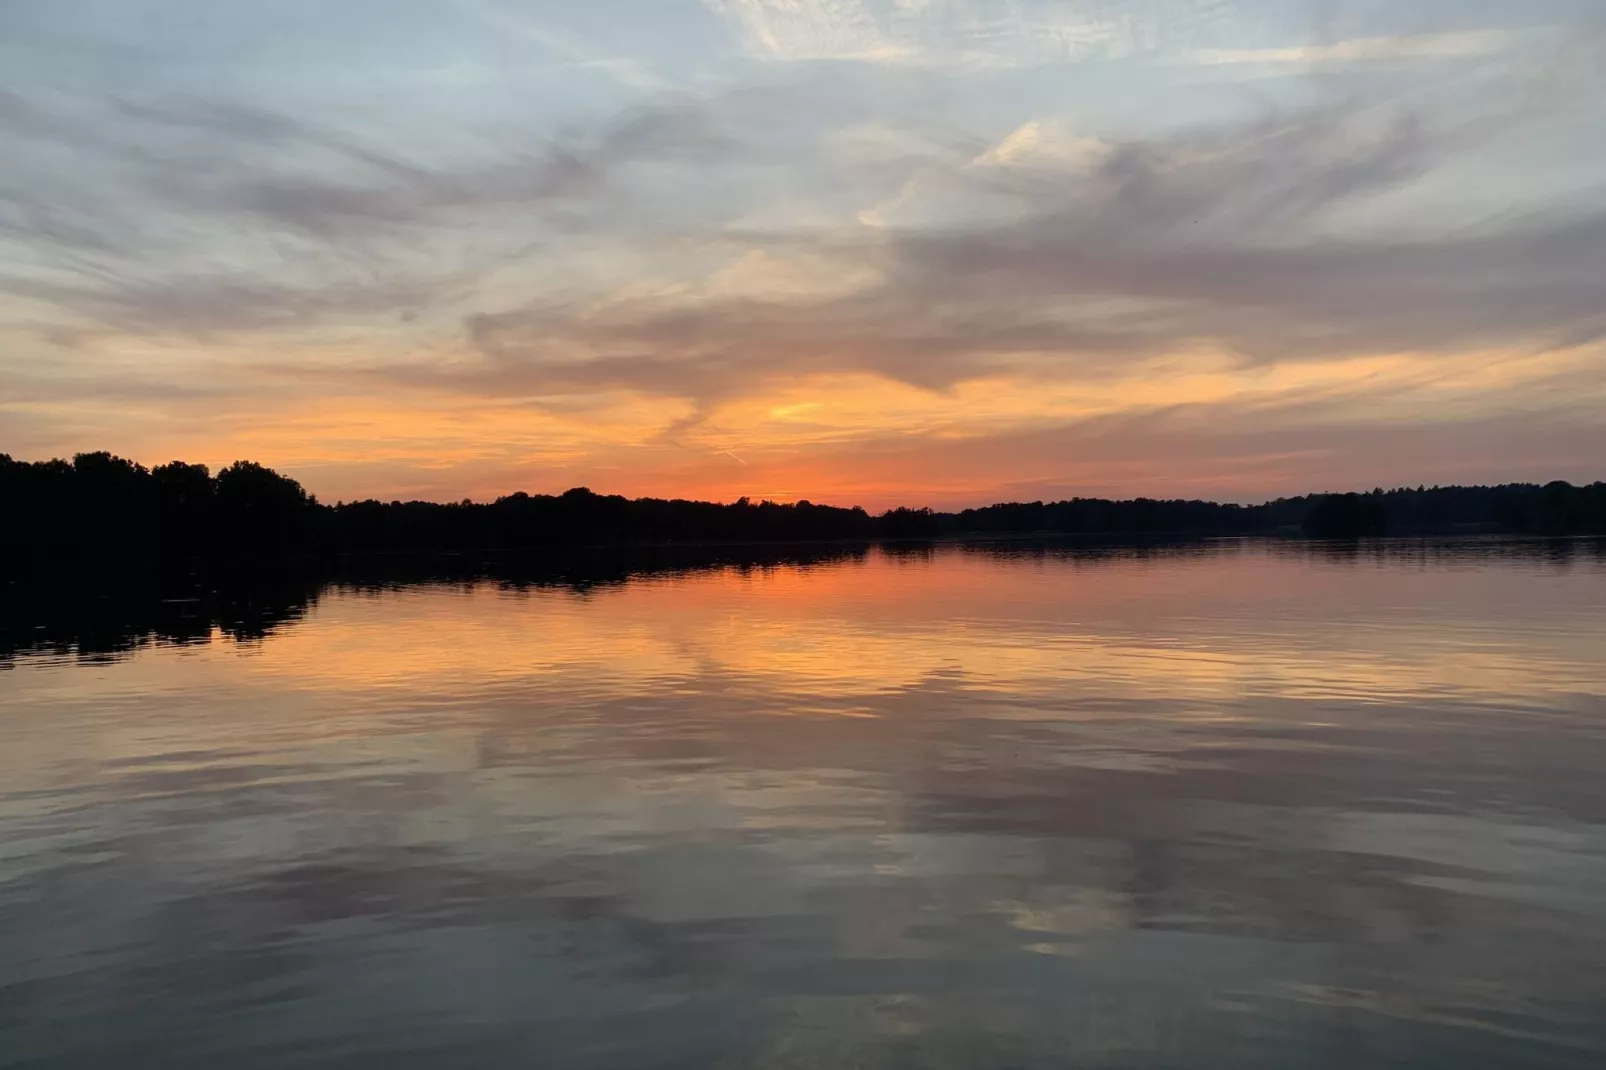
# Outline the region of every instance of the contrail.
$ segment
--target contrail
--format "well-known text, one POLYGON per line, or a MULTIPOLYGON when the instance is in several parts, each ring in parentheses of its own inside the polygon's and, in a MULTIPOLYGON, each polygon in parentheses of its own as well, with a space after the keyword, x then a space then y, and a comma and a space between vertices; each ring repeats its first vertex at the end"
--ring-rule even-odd
POLYGON ((721 452, 726 455, 729 456, 745 466, 748 466, 748 462, 738 456, 731 451, 727 450, 721 452))

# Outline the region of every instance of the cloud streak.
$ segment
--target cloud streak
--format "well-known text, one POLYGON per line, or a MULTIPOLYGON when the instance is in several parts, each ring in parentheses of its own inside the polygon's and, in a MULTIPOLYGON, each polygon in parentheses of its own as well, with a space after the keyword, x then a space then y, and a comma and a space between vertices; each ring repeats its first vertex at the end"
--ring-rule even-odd
POLYGON ((948 199, 976 206, 993 199, 1009 209, 988 222, 920 217, 873 230, 727 236, 776 258, 811 256, 867 278, 862 288, 805 302, 689 292, 577 307, 549 302, 468 317, 467 331, 483 362, 426 374, 432 384, 488 393, 627 388, 707 402, 788 377, 867 371, 932 389, 1006 372, 1031 377, 1097 377, 1127 362, 1207 345, 1254 364, 1404 350, 1453 358, 1463 350, 1504 346, 1541 350, 1592 343, 1606 326, 1606 215, 1522 218, 1450 236, 1331 237, 1320 230, 1324 218, 1419 178, 1461 142, 1463 132, 1436 130, 1410 112, 1326 107, 1164 140, 1112 143, 1092 170, 955 167, 948 199))
POLYGON ((1188 61, 1202 65, 1263 64, 1326 65, 1426 59, 1453 59, 1494 55, 1510 49, 1514 42, 1513 35, 1497 30, 1469 31, 1406 36, 1357 38, 1330 43, 1247 49, 1200 49, 1187 54, 1188 61))
POLYGON ((118 329, 185 332, 265 329, 338 318, 398 312, 421 304, 447 302, 490 270, 534 253, 620 196, 616 180, 629 167, 691 155, 700 161, 717 159, 724 146, 693 110, 671 104, 627 113, 592 131, 506 144, 482 135, 468 139, 478 158, 472 164, 417 161, 332 126, 252 108, 190 100, 111 100, 88 112, 50 111, 13 95, 0 99, 0 132, 39 163, 0 180, 0 233, 19 253, 0 268, 6 290, 118 329))

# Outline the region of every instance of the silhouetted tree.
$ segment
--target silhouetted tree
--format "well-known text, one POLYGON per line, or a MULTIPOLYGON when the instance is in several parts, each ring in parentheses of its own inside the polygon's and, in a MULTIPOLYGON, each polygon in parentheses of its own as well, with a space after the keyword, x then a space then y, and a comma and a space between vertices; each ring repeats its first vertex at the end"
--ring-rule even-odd
POLYGON ((214 484, 213 503, 219 526, 219 533, 232 549, 257 551, 294 549, 305 546, 315 503, 297 481, 254 462, 236 461, 218 473, 214 484))
POLYGON ((1328 495, 1318 500, 1305 519, 1303 526, 1306 535, 1318 538, 1352 538, 1385 534, 1387 530, 1387 519, 1382 490, 1368 494, 1351 493, 1328 495))
POLYGON ((203 548, 213 529, 216 485, 205 465, 174 461, 157 467, 151 471, 153 498, 164 532, 164 539, 170 548, 191 552, 203 548))
POLYGON ((238 461, 212 476, 204 466, 175 461, 150 469, 103 451, 63 459, 26 463, 0 453, 0 559, 11 568, 36 558, 112 559, 167 554, 262 557, 374 553, 513 552, 579 547, 892 539, 1006 535, 1183 537, 1279 533, 1345 537, 1373 534, 1453 534, 1471 532, 1606 533, 1606 483, 1412 488, 1357 494, 1291 497, 1251 506, 1191 500, 1077 498, 1055 502, 1005 503, 953 513, 897 507, 873 518, 862 509, 741 499, 729 504, 602 495, 582 486, 554 496, 516 492, 487 504, 359 501, 322 507, 297 481, 254 462, 238 461))
POLYGON ((204 508, 210 506, 215 494, 215 486, 207 466, 200 464, 190 464, 180 461, 174 461, 157 467, 150 472, 158 497, 165 507, 180 509, 204 508))
POLYGON ((881 535, 890 538, 928 538, 942 535, 944 526, 938 515, 930 508, 915 508, 899 507, 888 511, 881 516, 881 535))

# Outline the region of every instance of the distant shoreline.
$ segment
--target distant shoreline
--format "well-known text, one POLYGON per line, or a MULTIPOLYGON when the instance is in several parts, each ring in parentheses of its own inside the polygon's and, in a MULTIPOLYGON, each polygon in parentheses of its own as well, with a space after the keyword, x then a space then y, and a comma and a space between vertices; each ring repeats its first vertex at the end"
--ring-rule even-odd
POLYGON ((1396 488, 1365 493, 1313 494, 1249 505, 1193 500, 1075 498, 1052 502, 1011 502, 953 512, 901 507, 873 515, 862 508, 748 500, 723 503, 602 495, 581 486, 557 495, 513 493, 489 503, 353 502, 323 505, 297 482, 255 462, 239 461, 218 472, 177 461, 152 468, 103 452, 30 464, 0 454, 0 496, 7 522, 0 525, 0 557, 11 562, 156 558, 327 559, 352 554, 417 553, 441 554, 538 553, 608 548, 718 547, 995 539, 1199 539, 1248 536, 1340 538, 1469 534, 1606 535, 1606 483, 1396 488))

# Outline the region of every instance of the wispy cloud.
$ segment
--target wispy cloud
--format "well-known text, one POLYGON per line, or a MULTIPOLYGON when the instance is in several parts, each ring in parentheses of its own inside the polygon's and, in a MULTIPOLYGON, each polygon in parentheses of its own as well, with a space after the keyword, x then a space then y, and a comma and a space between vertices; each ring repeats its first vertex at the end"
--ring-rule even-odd
POLYGON ((638 59, 624 55, 614 55, 559 31, 518 8, 507 6, 497 0, 452 0, 457 8, 484 22, 497 32, 510 34, 527 41, 575 66, 602 70, 628 88, 648 92, 660 92, 672 88, 671 83, 638 59))
POLYGON ((1474 30, 1435 34, 1358 38, 1322 44, 1314 43, 1289 46, 1245 49, 1215 48, 1195 49, 1186 54, 1187 61, 1203 65, 1256 64, 1328 65, 1428 59, 1447 59, 1488 56, 1507 50, 1516 42, 1532 36, 1531 32, 1520 35, 1505 30, 1474 30))
POLYGON ((189 99, 108 101, 89 108, 51 109, 14 96, 0 98, 0 134, 28 160, 0 178, 0 241, 10 241, 13 254, 0 263, 0 282, 7 291, 119 329, 200 333, 285 327, 449 304, 494 270, 533 255, 586 216, 618 201, 618 176, 630 167, 678 157, 713 161, 726 147, 699 112, 671 102, 630 112, 590 131, 510 142, 470 134, 463 157, 425 161, 374 145, 364 136, 320 121, 189 99))
POLYGON ((752 57, 781 61, 832 61, 977 68, 1024 67, 1096 57, 1117 58, 1150 53, 1171 38, 1187 39, 1223 22, 1228 5, 1219 2, 1181 3, 1171 0, 1030 0, 1002 5, 976 0, 705 0, 710 9, 729 20, 752 57))
POLYGON ((1075 379, 1136 359, 1209 343, 1254 362, 1286 362, 1349 353, 1423 352, 1454 356, 1468 347, 1513 346, 1543 349, 1587 343, 1606 328, 1606 215, 1519 219, 1453 236, 1333 240, 1317 226, 1325 216, 1418 179, 1454 150, 1459 136, 1407 111, 1322 108, 1167 139, 1101 143, 1098 153, 1050 157, 1035 170, 955 165, 935 215, 908 204, 879 230, 726 237, 758 246, 736 263, 805 261, 816 276, 851 281, 844 289, 789 290, 773 282, 747 292, 689 290, 581 307, 546 301, 470 318, 470 336, 486 361, 441 373, 437 383, 490 392, 625 388, 697 399, 725 397, 788 376, 867 371, 934 389, 1003 372, 1075 379), (980 207, 991 199, 1011 208, 973 221, 947 214, 955 202, 980 207))

